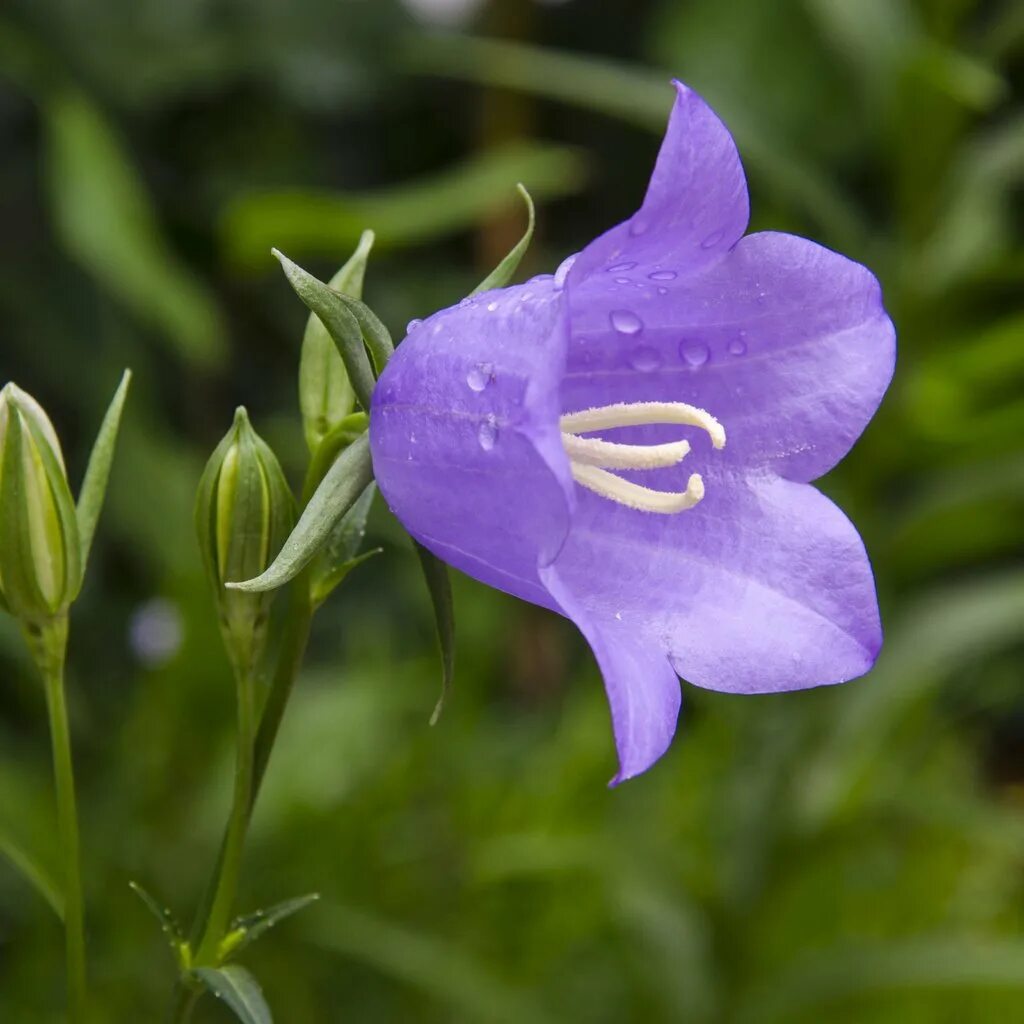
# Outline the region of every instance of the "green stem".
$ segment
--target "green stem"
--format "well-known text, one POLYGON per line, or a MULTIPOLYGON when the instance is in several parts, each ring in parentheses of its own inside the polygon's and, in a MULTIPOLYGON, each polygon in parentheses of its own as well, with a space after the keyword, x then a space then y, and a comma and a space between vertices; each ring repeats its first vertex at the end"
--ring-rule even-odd
POLYGON ((203 934, 196 952, 196 962, 201 963, 215 963, 217 959, 217 947, 227 930, 236 896, 246 835, 250 818, 253 778, 253 753, 255 734, 255 702, 253 676, 250 670, 241 669, 236 674, 238 715, 236 764, 233 802, 224 844, 218 879, 203 934))
POLYGON ((84 909, 80 862, 80 845, 70 736, 64 686, 64 675, 68 630, 67 618, 63 616, 43 624, 37 631, 29 631, 28 638, 44 684, 48 711, 55 783, 59 834, 62 858, 65 905, 64 915, 68 988, 69 1022, 79 1024, 86 1020, 86 971, 84 909))
POLYGON ((199 998, 199 991, 179 980, 175 988, 171 1010, 168 1018, 169 1024, 187 1024, 191 1019, 193 1010, 199 998))

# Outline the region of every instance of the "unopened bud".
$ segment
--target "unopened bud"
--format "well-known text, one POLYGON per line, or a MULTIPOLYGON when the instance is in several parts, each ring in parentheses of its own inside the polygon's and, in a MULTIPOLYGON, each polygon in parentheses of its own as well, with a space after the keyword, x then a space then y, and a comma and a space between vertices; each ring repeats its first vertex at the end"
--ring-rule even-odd
POLYGON ((225 644, 238 671, 251 672, 264 647, 272 593, 247 593, 226 589, 224 583, 252 578, 263 572, 275 557, 294 524, 295 502, 275 455, 253 429, 244 408, 237 409, 234 423, 207 463, 197 496, 196 521, 199 543, 218 606, 225 644))
POLYGON ((50 420, 37 401, 10 382, 0 392, 0 593, 7 609, 24 624, 38 624, 64 613, 79 591, 82 576, 81 555, 76 513, 68 482, 59 440, 50 420))

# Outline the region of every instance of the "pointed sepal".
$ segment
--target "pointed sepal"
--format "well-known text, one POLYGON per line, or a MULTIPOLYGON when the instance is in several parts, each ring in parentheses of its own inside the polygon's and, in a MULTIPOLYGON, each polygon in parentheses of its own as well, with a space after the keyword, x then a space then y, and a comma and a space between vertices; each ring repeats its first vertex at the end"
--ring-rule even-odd
POLYGON ((518 184, 517 189, 527 207, 528 224, 523 236, 495 268, 470 294, 475 295, 490 290, 504 287, 510 282, 531 242, 535 227, 535 208, 531 197, 523 184, 518 184))

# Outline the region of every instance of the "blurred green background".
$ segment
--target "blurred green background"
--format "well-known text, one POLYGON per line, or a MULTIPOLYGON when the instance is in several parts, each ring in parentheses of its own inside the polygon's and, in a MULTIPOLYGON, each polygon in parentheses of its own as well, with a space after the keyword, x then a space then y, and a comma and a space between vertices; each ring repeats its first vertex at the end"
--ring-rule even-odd
MULTIPOLYGON (((543 272, 638 206, 670 105, 672 74, 700 90, 735 132, 750 180, 754 225, 806 234, 877 271, 901 339, 896 383, 862 442, 823 486, 858 523, 875 564, 888 642, 875 672, 846 687, 774 697, 728 697, 687 688, 679 738, 649 775, 610 792, 615 757, 597 667, 571 625, 459 577, 458 687, 438 727, 427 727, 439 676, 428 602, 408 542, 378 506, 368 540, 386 553, 355 573, 322 613, 256 816, 243 882, 243 910, 316 889, 324 900, 267 936, 247 956, 281 1022, 675 1022, 701 1024, 990 1022, 1024 1020, 1024 5, 1017 0, 491 0, 9 0, 0 14, 0 370, 41 399, 61 432, 75 481, 123 365, 136 372, 112 486, 85 593, 73 611, 70 690, 82 802, 94 985, 111 1023, 161 1020, 173 970, 158 929, 126 884, 136 878, 187 919, 210 868, 228 804, 233 740, 233 692, 192 533, 191 501, 203 462, 241 401, 296 480, 305 458, 294 384, 304 313, 268 253, 275 244, 325 278, 348 256, 363 226, 379 232, 364 295, 400 338, 405 322, 460 299, 523 229, 514 183, 523 180, 539 203, 539 230, 521 275, 543 272)), ((43 697, 15 629, 0 622, 0 846, 55 860, 43 697)), ((57 920, 16 869, 0 858, 0 1021, 22 1024, 61 1018, 61 938, 57 920)), ((196 1020, 227 1021, 228 1012, 208 999, 196 1020)))

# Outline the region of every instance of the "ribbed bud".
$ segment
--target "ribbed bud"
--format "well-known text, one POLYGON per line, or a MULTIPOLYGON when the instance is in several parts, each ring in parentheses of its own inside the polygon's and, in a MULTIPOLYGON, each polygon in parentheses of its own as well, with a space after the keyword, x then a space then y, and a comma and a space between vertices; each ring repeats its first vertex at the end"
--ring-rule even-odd
POLYGON ((64 613, 77 595, 82 579, 81 554, 75 505, 69 487, 59 440, 50 420, 37 401, 10 382, 0 392, 0 595, 6 608, 24 624, 39 624, 64 613))
POLYGON ((218 606, 223 638, 237 670, 251 672, 265 644, 272 593, 245 593, 226 589, 224 583, 250 579, 261 574, 275 557, 294 524, 296 504, 274 453, 252 428, 244 407, 237 410, 234 423, 207 463, 197 495, 196 522, 199 543, 218 606))

